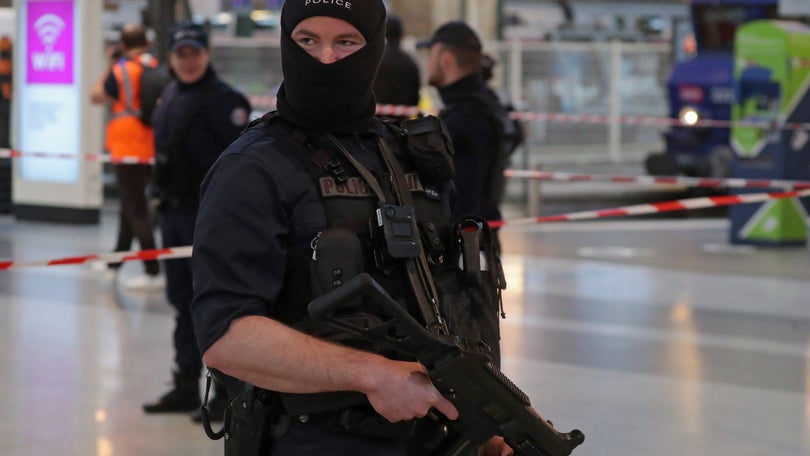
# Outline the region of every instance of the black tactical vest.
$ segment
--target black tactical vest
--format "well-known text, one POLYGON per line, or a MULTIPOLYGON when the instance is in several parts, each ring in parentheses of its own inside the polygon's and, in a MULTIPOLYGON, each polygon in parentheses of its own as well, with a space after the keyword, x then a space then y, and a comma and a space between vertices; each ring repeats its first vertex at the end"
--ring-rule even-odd
MULTIPOLYGON (((292 304, 285 308, 296 309, 294 315, 273 315, 286 323, 298 323, 306 318, 306 307, 311 300, 360 272, 368 272, 393 298, 400 300, 418 320, 419 311, 407 283, 402 261, 387 254, 385 242, 377 225, 378 197, 356 167, 342 154, 322 138, 297 130, 275 115, 269 114, 258 122, 261 128, 269 128, 274 136, 290 137, 302 164, 306 167, 323 202, 328 226, 324 233, 294 233, 288 242, 287 274, 280 299, 292 304), (330 240, 332 245, 323 246, 324 237, 333 235, 336 228, 345 230, 330 240), (357 254, 353 253, 352 240, 344 232, 352 233, 358 241, 357 254), (320 265, 313 267, 313 262, 326 262, 320 265)), ((411 195, 420 241, 436 285, 442 314, 447 319, 452 333, 466 338, 485 341, 491 348, 496 362, 499 358, 498 315, 501 289, 506 287, 497 251, 491 246, 475 260, 475 274, 466 274, 458 268, 463 265, 459 229, 447 217, 449 205, 441 199, 453 177, 451 142, 441 122, 436 117, 427 117, 399 125, 386 124, 387 132, 383 136, 404 174, 404 180, 411 195), (488 274, 479 274, 479 266, 487 269, 488 274)), ((399 205, 386 176, 377 176, 377 180, 388 202, 399 205)), ((488 227, 483 224, 482 245, 492 242, 488 227)))

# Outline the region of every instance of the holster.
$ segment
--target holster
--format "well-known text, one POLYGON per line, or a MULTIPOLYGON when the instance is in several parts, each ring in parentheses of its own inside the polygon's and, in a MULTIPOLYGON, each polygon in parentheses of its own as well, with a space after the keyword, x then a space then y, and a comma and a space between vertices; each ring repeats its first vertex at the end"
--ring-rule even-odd
POLYGON ((224 456, 265 456, 270 454, 274 438, 273 425, 280 425, 281 407, 276 393, 262 389, 248 383, 229 376, 218 371, 212 370, 213 377, 228 391, 229 402, 225 412, 224 428, 225 446, 224 456))

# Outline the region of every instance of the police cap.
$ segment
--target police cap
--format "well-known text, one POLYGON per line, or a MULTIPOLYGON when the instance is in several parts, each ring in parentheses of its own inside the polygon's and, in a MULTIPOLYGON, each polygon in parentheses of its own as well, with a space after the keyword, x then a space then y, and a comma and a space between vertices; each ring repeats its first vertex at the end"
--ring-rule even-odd
POLYGON ((452 21, 444 24, 435 31, 432 37, 426 40, 418 41, 417 48, 421 49, 428 48, 435 44, 440 43, 460 47, 477 52, 481 52, 482 46, 480 39, 474 30, 466 23, 462 21, 452 21))

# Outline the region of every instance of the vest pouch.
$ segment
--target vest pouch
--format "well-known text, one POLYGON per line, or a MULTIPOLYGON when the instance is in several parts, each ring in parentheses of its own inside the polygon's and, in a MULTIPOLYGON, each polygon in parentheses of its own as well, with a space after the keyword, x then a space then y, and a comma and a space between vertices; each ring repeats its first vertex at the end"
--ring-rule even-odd
POLYGON ((426 116, 417 118, 401 121, 400 127, 405 138, 406 147, 412 158, 418 173, 427 184, 441 184, 453 178, 455 174, 452 157, 454 150, 448 133, 442 121, 434 116, 426 116))
MULTIPOLYGON (((453 286, 461 289, 469 301, 469 307, 465 314, 475 322, 475 330, 479 331, 479 338, 490 347, 493 360, 498 367, 500 359, 499 351, 500 334, 499 319, 503 317, 502 306, 502 292, 506 287, 506 282, 495 237, 486 220, 476 216, 461 217, 454 224, 454 247, 448 267, 455 271, 451 280, 445 279, 449 282, 441 287, 453 286)), ((462 308, 462 303, 458 302, 453 303, 452 293, 439 291, 440 295, 448 294, 454 306, 462 308)), ((472 327, 472 323, 460 322, 456 324, 462 328, 466 325, 472 327)), ((453 315, 442 308, 444 316, 453 315)), ((440 281, 437 277, 437 289, 440 281)))
POLYGON ((458 270, 453 265, 442 269, 434 275, 434 282, 439 295, 440 311, 446 322, 450 333, 463 339, 481 342, 484 338, 482 334, 480 325, 475 317, 474 304, 476 290, 467 286, 461 278, 458 270))
POLYGON ((363 271, 363 255, 360 240, 354 232, 344 228, 330 228, 321 232, 312 242, 312 257, 310 274, 311 290, 313 299, 343 284, 346 280, 350 279, 363 271))

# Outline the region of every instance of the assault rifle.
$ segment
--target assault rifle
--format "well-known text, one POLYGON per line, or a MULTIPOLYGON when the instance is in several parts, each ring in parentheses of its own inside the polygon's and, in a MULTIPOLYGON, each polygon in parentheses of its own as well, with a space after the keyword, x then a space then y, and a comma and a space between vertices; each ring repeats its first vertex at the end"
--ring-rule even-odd
POLYGON ((433 454, 444 456, 462 456, 496 435, 501 435, 518 456, 565 456, 584 441, 584 434, 579 430, 563 433, 557 431, 531 407, 529 398, 492 363, 485 344, 468 341, 451 336, 434 334, 423 327, 386 293, 384 289, 367 274, 362 273, 311 302, 308 308, 309 315, 339 332, 373 345, 379 349, 393 351, 416 358, 426 367, 430 378, 437 389, 455 405, 459 412, 459 417, 455 422, 433 415, 447 427, 449 436, 433 454), (369 298, 363 304, 376 306, 380 311, 371 316, 351 309, 361 297, 369 298))

